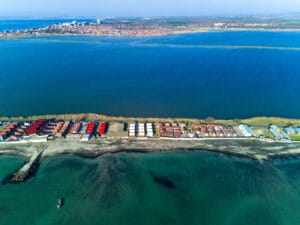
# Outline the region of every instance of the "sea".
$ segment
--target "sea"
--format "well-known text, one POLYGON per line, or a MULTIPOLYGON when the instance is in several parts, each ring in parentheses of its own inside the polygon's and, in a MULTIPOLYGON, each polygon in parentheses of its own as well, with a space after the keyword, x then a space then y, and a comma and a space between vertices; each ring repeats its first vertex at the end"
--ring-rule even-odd
MULTIPOLYGON (((294 118, 300 118, 300 94, 299 90, 300 78, 300 32, 242 31, 244 32, 207 32, 194 34, 172 35, 160 37, 44 37, 16 39, 0 39, 0 116, 22 116, 69 113, 85 113, 90 112, 118 116, 159 117, 181 117, 231 119, 258 116, 274 116, 294 118)), ((26 27, 40 27, 57 21, 30 21, 0 21, 0 30, 13 30, 26 27)))
MULTIPOLYGON (((160 37, 58 37, 0 39, 0 116, 24 116, 46 114, 92 112, 104 114, 128 116, 187 117, 205 118, 209 116, 227 119, 261 116, 275 116, 300 118, 300 32, 243 31, 239 32, 214 32, 191 34, 171 35, 160 37)), ((0 185, 0 225, 6 225, 96 225, 200 225, 255 225, 259 224, 278 225, 300 225, 300 158, 278 159, 263 163, 253 160, 204 151, 199 151, 173 151, 147 154, 143 153, 126 153, 108 154, 91 159, 69 155, 55 156, 43 160, 36 175, 24 183, 0 185), (62 197, 65 201, 61 210, 56 208, 57 200, 62 197)), ((1 20, 0 30, 16 30, 31 27, 42 27, 53 22, 46 20, 7 21, 1 20)), ((20 167, 26 159, 10 156, 0 156, 0 181, 20 167)))
MULTIPOLYGON (((278 225, 295 225, 300 223, 300 159, 284 160, 278 160, 271 163, 261 163, 252 160, 227 156, 215 153, 199 151, 178 151, 152 154, 136 153, 121 153, 103 156, 93 159, 86 159, 75 156, 60 156, 44 159, 36 176, 24 183, 15 185, 0 185, 0 224, 21 225, 99 225, 200 225, 255 225, 259 224, 278 225), (55 208, 59 197, 64 197, 64 203, 61 209, 55 208)), ((17 169, 25 160, 15 157, 1 156, 0 161, 0 180, 17 169)))

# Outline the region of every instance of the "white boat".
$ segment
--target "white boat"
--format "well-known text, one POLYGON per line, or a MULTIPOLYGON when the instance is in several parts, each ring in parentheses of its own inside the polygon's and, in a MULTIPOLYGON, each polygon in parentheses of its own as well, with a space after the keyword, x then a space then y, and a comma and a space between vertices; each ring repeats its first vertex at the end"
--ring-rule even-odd
POLYGON ((57 209, 60 209, 63 205, 63 198, 59 198, 57 204, 57 209))

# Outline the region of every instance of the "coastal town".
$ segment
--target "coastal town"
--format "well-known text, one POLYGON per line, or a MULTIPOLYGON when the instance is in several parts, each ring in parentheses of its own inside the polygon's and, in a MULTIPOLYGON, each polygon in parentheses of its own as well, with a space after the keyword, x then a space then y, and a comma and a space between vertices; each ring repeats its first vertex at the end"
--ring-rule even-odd
POLYGON ((213 123, 169 122, 154 122, 150 121, 138 122, 105 121, 81 119, 82 120, 56 119, 46 119, 42 118, 37 120, 11 121, 0 121, 0 143, 5 144, 35 143, 40 142, 54 141, 57 139, 64 139, 70 141, 90 142, 93 141, 110 140, 110 141, 126 139, 131 140, 164 139, 191 140, 200 140, 206 138, 214 139, 227 138, 233 139, 238 138, 251 138, 268 141, 280 141, 285 142, 298 141, 300 136, 300 127, 296 127, 290 126, 280 127, 273 124, 266 125, 252 126, 245 124, 237 124, 233 125, 213 123))
POLYGON ((122 21, 118 21, 104 20, 97 19, 96 21, 90 22, 79 22, 75 20, 69 22, 57 23, 44 27, 34 28, 30 28, 22 30, 7 30, 0 33, 0 37, 21 37, 44 36, 109 36, 160 36, 170 34, 179 33, 187 31, 201 31, 200 26, 190 25, 164 25, 156 23, 150 23, 143 21, 136 22, 120 20, 122 21))
POLYGON ((56 23, 42 27, 35 27, 18 30, 5 30, 0 33, 0 38, 32 37, 51 36, 161 36, 171 34, 194 33, 198 32, 213 31, 238 30, 296 30, 300 29, 300 21, 290 21, 278 19, 264 18, 102 18, 104 19, 99 19, 83 21, 71 20, 66 22, 56 23))

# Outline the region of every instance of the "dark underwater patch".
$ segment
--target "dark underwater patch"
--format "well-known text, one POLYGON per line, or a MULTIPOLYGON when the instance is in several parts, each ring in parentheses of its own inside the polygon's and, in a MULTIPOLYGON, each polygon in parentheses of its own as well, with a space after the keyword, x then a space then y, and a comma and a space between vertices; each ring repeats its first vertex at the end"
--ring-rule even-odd
POLYGON ((161 176, 155 175, 153 171, 151 169, 149 172, 152 177, 153 181, 158 184, 163 186, 169 189, 175 189, 175 184, 174 186, 173 180, 172 182, 169 178, 161 176))

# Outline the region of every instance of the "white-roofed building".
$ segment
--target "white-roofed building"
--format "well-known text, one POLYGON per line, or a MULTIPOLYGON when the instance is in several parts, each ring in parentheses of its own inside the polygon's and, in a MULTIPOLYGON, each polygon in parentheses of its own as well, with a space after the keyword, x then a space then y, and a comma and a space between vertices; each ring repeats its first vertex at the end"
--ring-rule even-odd
POLYGON ((249 137, 253 136, 254 134, 253 130, 247 125, 243 124, 240 124, 239 127, 240 130, 244 136, 249 137))
POLYGON ((153 128, 153 124, 151 123, 146 123, 146 129, 147 137, 153 137, 154 135, 153 128))

